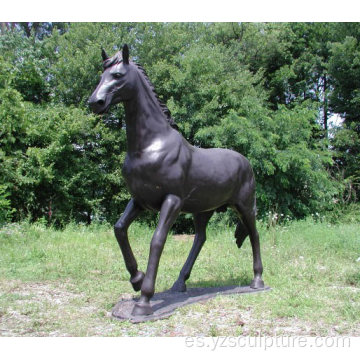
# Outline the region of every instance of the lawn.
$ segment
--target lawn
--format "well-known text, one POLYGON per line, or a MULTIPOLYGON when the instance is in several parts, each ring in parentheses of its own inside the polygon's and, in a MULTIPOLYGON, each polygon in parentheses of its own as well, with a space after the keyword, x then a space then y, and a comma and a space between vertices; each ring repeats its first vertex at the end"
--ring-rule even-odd
MULTIPOLYGON (((273 290, 256 294, 219 296, 211 300, 179 308, 169 319, 138 324, 117 321, 111 317, 111 309, 119 299, 135 296, 111 227, 107 226, 69 226, 62 231, 47 228, 40 224, 12 224, 0 229, 0 336, 189 336, 292 335, 345 335, 360 336, 360 224, 333 225, 308 219, 268 228, 260 222, 259 227, 264 267, 263 281, 273 290)), ((249 239, 240 250, 236 247, 233 228, 211 224, 208 233, 208 239, 194 267, 192 275, 188 282, 188 287, 232 285, 248 285, 252 278, 252 256, 249 239)), ((169 235, 160 263, 156 286, 156 291, 168 290, 176 279, 192 245, 192 235, 169 235)), ((145 225, 133 224, 128 235, 141 270, 145 270, 152 230, 145 225)))

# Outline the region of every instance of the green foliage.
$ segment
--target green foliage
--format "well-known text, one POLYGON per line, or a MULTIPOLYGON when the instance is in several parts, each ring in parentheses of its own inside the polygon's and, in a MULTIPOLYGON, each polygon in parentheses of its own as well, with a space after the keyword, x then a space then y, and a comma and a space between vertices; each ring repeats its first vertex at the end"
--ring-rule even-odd
POLYGON ((360 193, 360 134, 357 123, 353 122, 347 125, 343 128, 337 129, 334 132, 334 136, 332 140, 332 144, 334 148, 335 168, 334 172, 343 186, 343 195, 340 202, 347 203, 358 201, 360 193))
POLYGON ((125 205, 123 198, 112 201, 114 196, 124 185, 118 169, 121 165, 125 144, 124 136, 117 137, 95 116, 85 114, 84 110, 56 105, 40 108, 27 104, 26 110, 27 124, 23 137, 26 147, 22 152, 16 151, 16 162, 4 160, 4 169, 7 169, 9 188, 18 212, 18 216, 30 216, 34 219, 47 215, 48 220, 57 224, 65 224, 72 218, 78 221, 85 221, 90 223, 93 216, 104 217, 106 213, 114 208, 125 205), (108 202, 114 202, 111 207, 108 202))
POLYGON ((332 46, 332 56, 329 62, 329 71, 332 77, 334 84, 334 90, 330 96, 331 106, 335 112, 343 115, 347 122, 355 121, 360 122, 360 65, 360 45, 358 40, 348 35, 342 43, 334 43, 332 46))
POLYGON ((0 36, 0 52, 3 58, 8 64, 8 71, 3 75, 11 79, 11 86, 15 89, 20 92, 25 100, 37 103, 45 102, 49 101, 50 89, 48 81, 48 73, 49 61, 44 52, 44 43, 39 41, 35 41, 34 37, 26 37, 17 31, 12 31, 4 35, 0 36))
POLYGON ((0 185, 0 226, 7 223, 11 220, 11 216, 12 214, 15 210, 11 208, 11 202, 8 198, 10 194, 11 193, 6 192, 6 186, 2 185, 0 185))
POLYGON ((283 106, 272 117, 268 116, 260 117, 253 116, 241 117, 234 112, 222 120, 219 125, 199 130, 197 137, 209 139, 212 146, 231 148, 242 153, 248 157, 253 166, 257 182, 257 192, 258 206, 261 216, 270 209, 292 217, 303 217, 317 210, 325 210, 337 192, 336 184, 330 179, 326 170, 326 166, 332 163, 330 151, 320 144, 313 144, 312 134, 314 110, 305 104, 296 106, 292 111, 283 106))
POLYGON ((329 72, 331 76, 334 88, 330 96, 330 105, 334 112, 341 114, 344 120, 344 125, 334 133, 332 144, 334 146, 338 177, 343 181, 345 190, 344 195, 342 200, 346 202, 359 200, 360 194, 360 105, 360 41, 359 26, 354 23, 348 34, 343 41, 333 43, 331 49, 331 57, 328 66, 329 72))

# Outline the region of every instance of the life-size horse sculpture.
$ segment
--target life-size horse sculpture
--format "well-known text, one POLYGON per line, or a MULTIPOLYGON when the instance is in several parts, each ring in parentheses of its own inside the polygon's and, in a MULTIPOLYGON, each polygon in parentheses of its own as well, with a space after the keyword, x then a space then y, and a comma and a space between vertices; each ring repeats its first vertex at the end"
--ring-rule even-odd
POLYGON ((135 291, 141 290, 141 298, 134 306, 132 316, 153 314, 150 302, 155 290, 155 283, 160 257, 169 231, 180 212, 193 213, 196 236, 189 255, 172 290, 177 291, 186 291, 185 281, 189 278, 194 263, 206 239, 206 226, 214 211, 221 211, 230 206, 236 212, 239 218, 235 233, 236 242, 239 248, 249 234, 252 247, 254 277, 250 286, 256 289, 265 288, 261 276, 263 270, 260 253, 259 237, 256 227, 255 179, 249 161, 242 155, 230 150, 214 148, 210 149, 203 149, 192 146, 179 133, 167 107, 159 100, 143 68, 130 60, 128 46, 124 45, 121 51, 109 58, 102 49, 103 64, 104 70, 99 84, 89 100, 92 110, 98 114, 105 113, 111 105, 123 102, 125 110, 127 141, 127 154, 123 169, 123 174, 132 197, 121 217, 115 225, 115 234, 124 258, 127 269, 131 276, 130 281, 135 291), (151 241, 149 258, 146 274, 138 270, 137 264, 128 240, 127 229, 142 211, 147 209, 160 212, 159 221, 151 241))

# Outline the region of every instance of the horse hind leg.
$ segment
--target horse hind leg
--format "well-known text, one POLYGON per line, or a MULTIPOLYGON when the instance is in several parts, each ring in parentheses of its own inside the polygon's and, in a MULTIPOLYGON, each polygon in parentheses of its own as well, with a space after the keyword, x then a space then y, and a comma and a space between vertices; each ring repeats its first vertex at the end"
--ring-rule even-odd
POLYGON ((190 277, 191 271, 196 260, 200 252, 202 247, 206 240, 206 227, 210 219, 213 214, 213 210, 209 212, 195 214, 194 217, 195 235, 194 242, 191 249, 188 257, 182 269, 181 270, 178 278, 172 287, 170 291, 179 292, 186 292, 186 286, 185 281, 190 277))
POLYGON ((242 246, 246 238, 249 234, 249 232, 247 228, 240 217, 239 218, 235 232, 236 243, 239 249, 242 246))
POLYGON ((249 235, 252 248, 253 256, 253 264, 254 278, 251 283, 249 287, 256 289, 264 288, 264 283, 262 279, 263 266, 261 258, 259 236, 256 225, 255 207, 245 208, 239 205, 236 205, 235 208, 240 220, 237 226, 235 234, 237 244, 239 248, 245 239, 247 235, 249 235))

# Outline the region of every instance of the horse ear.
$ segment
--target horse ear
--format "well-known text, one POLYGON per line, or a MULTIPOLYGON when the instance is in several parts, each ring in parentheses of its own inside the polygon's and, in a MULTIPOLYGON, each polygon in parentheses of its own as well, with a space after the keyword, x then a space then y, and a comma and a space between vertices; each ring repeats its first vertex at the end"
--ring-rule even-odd
POLYGON ((123 61, 125 64, 129 64, 129 49, 127 44, 126 43, 123 47, 122 51, 122 55, 123 61))
POLYGON ((102 47, 102 57, 103 61, 107 60, 109 58, 104 49, 102 47))

